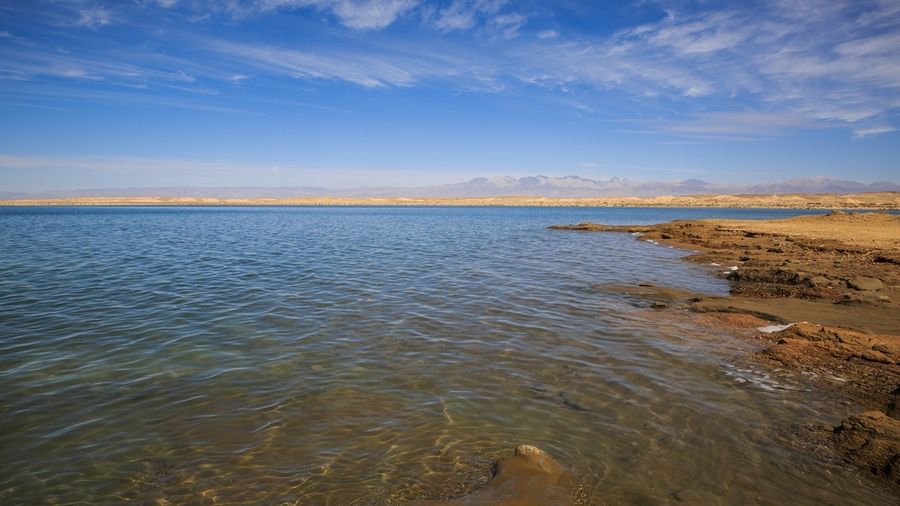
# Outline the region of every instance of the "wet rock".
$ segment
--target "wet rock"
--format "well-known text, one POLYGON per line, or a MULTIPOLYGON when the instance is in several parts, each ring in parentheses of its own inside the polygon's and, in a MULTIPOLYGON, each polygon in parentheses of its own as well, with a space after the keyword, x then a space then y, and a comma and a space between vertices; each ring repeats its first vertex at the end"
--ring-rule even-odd
POLYGON ((740 283, 776 283, 790 285, 805 284, 808 277, 805 272, 778 268, 765 269, 755 268, 745 268, 745 269, 733 271, 728 276, 729 280, 740 283))
POLYGON ((667 308, 668 306, 669 305, 663 302, 657 301, 651 304, 651 307, 655 309, 660 309, 667 308))
POLYGON ((883 284, 879 279, 867 277, 855 277, 846 281, 847 286, 852 289, 860 291, 875 291, 883 289, 883 284))
POLYGON ((472 494, 453 500, 419 501, 407 502, 407 506, 559 506, 574 505, 575 497, 564 483, 565 474, 561 466, 547 454, 534 446, 522 445, 517 448, 514 456, 502 458, 498 461, 494 478, 482 489, 472 494))
POLYGON ((900 485, 900 422, 879 411, 870 411, 852 416, 843 422, 834 431, 833 442, 836 452, 855 465, 870 472, 874 475, 888 480, 894 486, 900 485))

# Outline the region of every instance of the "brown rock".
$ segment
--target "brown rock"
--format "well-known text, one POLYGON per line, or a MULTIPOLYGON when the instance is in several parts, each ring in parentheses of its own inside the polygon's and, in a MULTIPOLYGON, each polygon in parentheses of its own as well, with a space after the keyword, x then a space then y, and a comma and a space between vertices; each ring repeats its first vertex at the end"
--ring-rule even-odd
POLYGON ((522 445, 517 448, 514 456, 502 458, 498 461, 495 476, 484 488, 475 493, 453 500, 417 501, 409 502, 406 506, 437 506, 441 505, 456 506, 565 506, 574 504, 575 498, 563 482, 565 475, 561 466, 547 454, 534 446, 522 445))
POLYGON ((875 278, 859 276, 860 277, 855 277, 847 281, 848 287, 859 291, 877 291, 883 289, 883 284, 879 279, 875 278))
POLYGON ((837 453, 856 466, 868 470, 875 475, 888 480, 895 486, 900 485, 900 422, 879 411, 871 411, 851 416, 835 429, 832 440, 837 453))
POLYGON ((811 287, 827 286, 831 284, 829 279, 823 276, 812 276, 814 277, 808 278, 807 282, 811 287))

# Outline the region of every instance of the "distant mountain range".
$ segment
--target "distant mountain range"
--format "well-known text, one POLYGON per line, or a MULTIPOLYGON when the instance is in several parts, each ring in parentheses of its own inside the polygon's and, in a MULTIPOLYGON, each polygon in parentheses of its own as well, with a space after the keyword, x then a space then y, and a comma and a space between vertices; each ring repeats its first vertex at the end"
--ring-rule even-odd
POLYGON ((490 178, 478 178, 462 183, 413 188, 385 187, 333 190, 315 187, 275 188, 251 187, 200 187, 122 188, 51 191, 28 193, 0 192, 0 199, 135 196, 205 197, 222 199, 315 197, 321 196, 371 198, 408 197, 412 198, 433 197, 455 198, 516 196, 531 197, 629 197, 684 196, 710 194, 760 194, 827 193, 841 194, 886 191, 900 191, 900 185, 892 182, 880 182, 866 184, 827 177, 801 178, 778 183, 765 183, 753 185, 738 185, 709 183, 695 179, 665 182, 641 182, 620 178, 599 181, 574 176, 558 177, 538 176, 518 178, 498 176, 490 178))

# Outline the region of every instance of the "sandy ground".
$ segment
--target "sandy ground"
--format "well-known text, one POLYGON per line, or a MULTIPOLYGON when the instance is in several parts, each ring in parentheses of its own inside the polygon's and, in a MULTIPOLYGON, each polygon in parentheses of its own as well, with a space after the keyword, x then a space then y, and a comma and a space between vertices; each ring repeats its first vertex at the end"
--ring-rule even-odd
POLYGON ((882 213, 848 213, 840 212, 778 220, 703 220, 679 221, 649 226, 610 226, 589 223, 550 227, 558 229, 639 233, 641 239, 699 251, 684 260, 718 266, 717 274, 731 281, 731 297, 711 297, 644 284, 637 287, 608 287, 612 290, 646 296, 650 307, 665 310, 685 308, 701 314, 722 315, 708 320, 708 325, 735 329, 735 334, 769 343, 750 357, 772 367, 800 371, 818 379, 816 387, 836 402, 850 401, 865 411, 850 417, 835 428, 809 423, 777 428, 775 437, 787 445, 830 459, 851 463, 900 494, 900 216, 882 213), (767 323, 794 324, 788 328, 770 334, 752 330, 767 323))
POLYGON ((647 198, 627 197, 593 198, 491 197, 467 198, 357 198, 313 197, 282 199, 225 199, 193 197, 86 197, 59 199, 0 200, 0 205, 87 205, 92 206, 113 205, 242 206, 414 206, 559 206, 582 207, 709 207, 764 208, 843 209, 900 209, 900 192, 877 192, 871 193, 839 195, 833 194, 729 195, 710 195, 675 197, 667 196, 647 198))
POLYGON ((900 216, 889 217, 882 214, 864 213, 854 213, 848 214, 834 213, 824 217, 816 215, 804 216, 780 220, 757 221, 739 220, 709 220, 717 228, 739 231, 824 241, 839 241, 855 247, 883 250, 896 250, 900 253, 900 235, 897 230, 900 225, 900 216))

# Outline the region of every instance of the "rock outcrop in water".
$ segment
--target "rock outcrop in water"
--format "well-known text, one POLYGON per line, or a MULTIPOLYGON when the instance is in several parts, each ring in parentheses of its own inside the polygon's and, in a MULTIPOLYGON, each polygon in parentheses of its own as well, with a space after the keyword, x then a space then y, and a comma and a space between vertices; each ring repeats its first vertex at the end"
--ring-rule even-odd
POLYGON ((453 500, 427 500, 410 502, 407 506, 566 506, 575 504, 575 498, 568 487, 563 482, 565 475, 561 466, 546 453, 534 446, 522 445, 517 448, 514 456, 502 458, 498 461, 494 478, 483 488, 476 493, 453 500))

